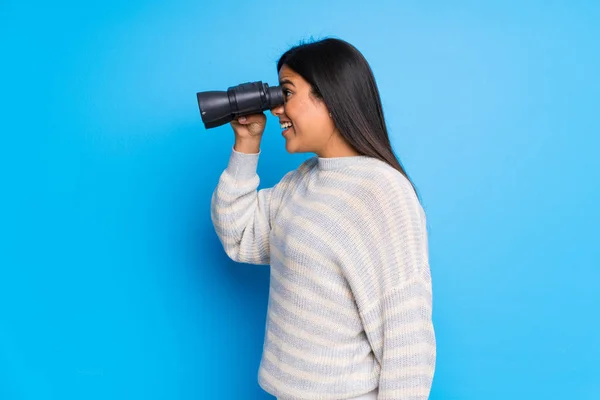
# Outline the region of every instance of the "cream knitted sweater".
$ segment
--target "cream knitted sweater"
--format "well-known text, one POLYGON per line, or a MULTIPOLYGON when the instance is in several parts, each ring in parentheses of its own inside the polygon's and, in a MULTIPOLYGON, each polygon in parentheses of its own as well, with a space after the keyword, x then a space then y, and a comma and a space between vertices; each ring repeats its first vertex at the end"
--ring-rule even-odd
POLYGON ((260 154, 243 154, 232 149, 228 165, 222 174, 212 197, 211 216, 216 232, 227 255, 236 262, 270 265, 270 287, 263 352, 258 372, 258 382, 264 390, 281 399, 345 399, 379 388, 378 399, 428 399, 433 378, 436 358, 436 341, 432 321, 432 299, 425 214, 408 180, 385 162, 366 156, 328 158, 312 157, 287 174, 274 187, 258 190, 257 163, 260 154))

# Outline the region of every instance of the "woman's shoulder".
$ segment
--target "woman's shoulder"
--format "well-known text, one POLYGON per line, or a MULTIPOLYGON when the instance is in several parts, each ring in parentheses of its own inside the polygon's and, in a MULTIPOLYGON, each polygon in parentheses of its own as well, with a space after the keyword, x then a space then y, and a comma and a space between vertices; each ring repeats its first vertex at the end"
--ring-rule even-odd
MULTIPOLYGON (((416 232, 426 232, 426 212, 411 182, 406 176, 386 162, 375 159, 369 163, 359 166, 353 167, 353 174, 360 177, 357 184, 349 190, 353 199, 359 203, 358 209, 363 210, 365 218, 372 220, 377 224, 396 227, 393 229, 412 229, 416 232)), ((351 214, 349 218, 355 218, 351 214)))
POLYGON ((416 194, 410 181, 406 176, 386 162, 375 158, 371 158, 366 162, 352 166, 351 174, 360 179, 355 180, 358 188, 376 193, 380 196, 386 197, 393 196, 407 196, 416 198, 416 194))
MULTIPOLYGON (((373 201, 381 202, 385 199, 396 199, 400 196, 418 201, 413 187, 408 178, 386 162, 373 157, 361 159, 361 161, 346 167, 336 173, 331 181, 340 189, 359 196, 362 194, 364 198, 373 201)), ((313 156, 303 161, 297 168, 290 171, 282 178, 281 183, 284 187, 294 186, 294 183, 302 181, 303 177, 314 172, 318 167, 318 156, 313 156)))

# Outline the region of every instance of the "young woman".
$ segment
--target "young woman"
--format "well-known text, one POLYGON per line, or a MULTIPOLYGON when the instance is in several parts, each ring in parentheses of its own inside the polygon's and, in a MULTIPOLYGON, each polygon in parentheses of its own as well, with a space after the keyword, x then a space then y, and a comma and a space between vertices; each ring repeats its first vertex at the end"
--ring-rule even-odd
POLYGON ((425 399, 429 396, 436 360, 436 343, 432 320, 432 299, 425 214, 412 183, 391 148, 377 85, 367 61, 355 47, 337 38, 292 47, 280 58, 277 68, 286 103, 270 111, 280 120, 288 153, 310 152, 316 155, 286 174, 275 187, 258 190, 257 166, 266 118, 264 114, 242 117, 231 123, 236 138, 227 167, 221 176, 212 198, 211 218, 227 256, 238 262, 270 265, 270 285, 264 345, 258 376, 260 387, 280 399, 425 399))

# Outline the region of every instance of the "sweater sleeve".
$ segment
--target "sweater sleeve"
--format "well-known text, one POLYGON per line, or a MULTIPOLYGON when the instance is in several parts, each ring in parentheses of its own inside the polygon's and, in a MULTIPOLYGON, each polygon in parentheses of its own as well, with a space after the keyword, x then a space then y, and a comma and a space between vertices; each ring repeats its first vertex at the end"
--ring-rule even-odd
POLYGON ((293 171, 287 174, 275 187, 257 190, 260 181, 257 171, 258 160, 260 153, 250 154, 238 152, 232 148, 228 165, 221 175, 211 198, 211 219, 217 235, 227 255, 236 262, 264 265, 270 264, 270 246, 269 239, 271 227, 271 211, 274 205, 275 194, 286 186, 293 171))
POLYGON ((378 400, 424 400, 428 398, 433 379, 436 357, 436 342, 432 320, 432 297, 425 215, 415 194, 407 184, 396 180, 383 187, 371 187, 359 193, 360 200, 364 206, 364 222, 357 222, 356 229, 368 244, 354 258, 361 261, 353 266, 349 278, 354 288, 365 332, 380 367, 378 400), (369 228, 371 233, 365 236, 369 228))
POLYGON ((428 399, 435 369, 436 343, 431 317, 431 304, 429 279, 425 276, 415 276, 409 281, 387 293, 380 301, 376 301, 373 307, 365 312, 363 317, 365 322, 367 336, 370 338, 372 348, 380 365, 379 390, 378 400, 424 400, 428 399))

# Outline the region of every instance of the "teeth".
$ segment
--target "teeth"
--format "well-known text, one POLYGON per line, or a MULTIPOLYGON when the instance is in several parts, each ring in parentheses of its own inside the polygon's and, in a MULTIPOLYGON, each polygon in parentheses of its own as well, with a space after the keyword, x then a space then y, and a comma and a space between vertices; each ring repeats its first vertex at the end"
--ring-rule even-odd
POLYGON ((282 129, 286 129, 292 126, 292 123, 290 122, 283 122, 285 123, 281 123, 280 125, 282 129))

